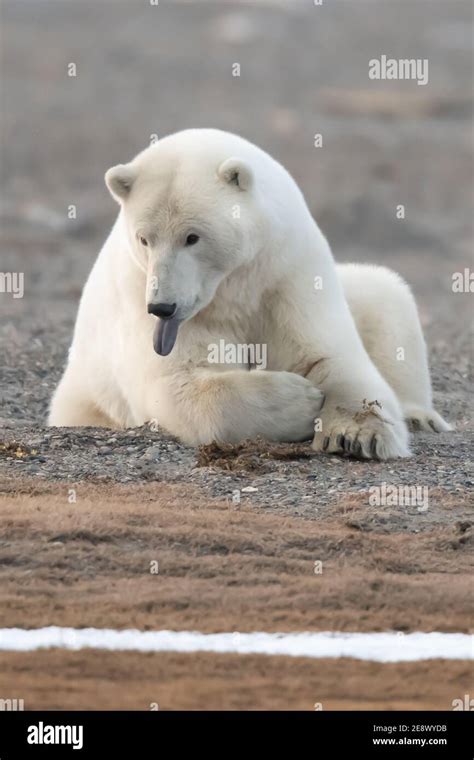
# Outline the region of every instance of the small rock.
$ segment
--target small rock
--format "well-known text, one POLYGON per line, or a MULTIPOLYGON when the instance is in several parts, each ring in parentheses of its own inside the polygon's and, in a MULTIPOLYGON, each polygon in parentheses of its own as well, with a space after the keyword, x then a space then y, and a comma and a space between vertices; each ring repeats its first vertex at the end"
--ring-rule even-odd
POLYGON ((159 460, 161 457, 161 448, 158 446, 152 446, 147 448, 142 457, 148 460, 159 460))

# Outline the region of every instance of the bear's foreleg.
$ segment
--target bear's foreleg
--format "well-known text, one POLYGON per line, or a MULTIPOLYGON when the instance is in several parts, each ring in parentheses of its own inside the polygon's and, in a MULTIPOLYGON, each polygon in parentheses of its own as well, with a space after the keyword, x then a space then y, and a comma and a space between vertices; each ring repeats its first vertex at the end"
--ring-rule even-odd
POLYGON ((54 394, 51 403, 47 425, 57 427, 81 427, 85 426, 96 427, 118 427, 97 405, 91 398, 86 397, 80 384, 75 384, 71 379, 67 370, 54 394))
POLYGON ((197 369, 160 379, 156 410, 156 419, 158 423, 189 445, 207 444, 213 441, 234 443, 259 436, 276 441, 296 441, 312 439, 314 431, 314 422, 323 402, 323 394, 309 381, 299 375, 290 372, 254 371, 233 370, 218 372, 197 369))

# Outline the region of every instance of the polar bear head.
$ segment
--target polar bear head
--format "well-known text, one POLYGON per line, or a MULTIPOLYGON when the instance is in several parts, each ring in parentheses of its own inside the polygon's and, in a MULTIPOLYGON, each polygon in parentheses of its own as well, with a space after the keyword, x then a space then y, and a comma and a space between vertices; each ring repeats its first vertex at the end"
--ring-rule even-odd
POLYGON ((164 138, 145 150, 129 163, 112 167, 105 175, 106 183, 113 197, 120 203, 133 256, 147 273, 145 302, 149 312, 159 317, 154 339, 155 351, 166 356, 173 348, 181 321, 190 319, 211 303, 221 282, 235 271, 251 262, 267 243, 272 225, 272 214, 267 206, 266 195, 258 181, 266 159, 273 160, 265 153, 241 138, 218 130, 198 129, 181 132, 164 138))

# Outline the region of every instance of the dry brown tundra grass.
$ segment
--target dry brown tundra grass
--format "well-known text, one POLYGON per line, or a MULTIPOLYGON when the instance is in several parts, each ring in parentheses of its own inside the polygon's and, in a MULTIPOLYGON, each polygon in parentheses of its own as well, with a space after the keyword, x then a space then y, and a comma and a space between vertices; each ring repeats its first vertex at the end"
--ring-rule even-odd
POLYGON ((324 520, 304 520, 295 516, 282 517, 259 508, 206 501, 199 492, 189 487, 151 484, 128 487, 76 484, 77 503, 68 504, 68 484, 25 484, 26 492, 2 497, 0 541, 0 604, 9 626, 62 625, 219 630, 419 630, 468 631, 472 620, 471 525, 466 521, 417 533, 392 532, 379 526, 364 494, 350 497, 324 520), (159 575, 150 573, 151 563, 159 561, 159 575), (315 562, 321 562, 320 572, 315 572, 315 562))
MULTIPOLYGON (((0 604, 3 626, 37 627, 51 625, 151 629, 195 629, 203 631, 380 630, 468 631, 472 619, 469 607, 472 584, 469 548, 472 542, 471 523, 464 521, 414 534, 382 531, 365 495, 353 496, 333 507, 327 519, 317 521, 277 516, 261 508, 206 501, 198 491, 189 487, 155 484, 128 486, 28 482, 4 487, 15 492, 2 496, 0 540, 0 604), (67 502, 70 487, 75 487, 77 503, 67 502), (159 574, 150 573, 151 562, 159 562, 159 574), (322 573, 315 573, 315 562, 321 562, 322 573)), ((450 661, 389 664, 279 657, 201 654, 76 652, 55 650, 26 653, 0 653, 2 696, 24 697, 27 709, 148 709, 150 702, 159 702, 161 709, 311 709, 316 701, 328 709, 450 709, 452 700, 472 690, 472 669, 470 663, 450 661)))

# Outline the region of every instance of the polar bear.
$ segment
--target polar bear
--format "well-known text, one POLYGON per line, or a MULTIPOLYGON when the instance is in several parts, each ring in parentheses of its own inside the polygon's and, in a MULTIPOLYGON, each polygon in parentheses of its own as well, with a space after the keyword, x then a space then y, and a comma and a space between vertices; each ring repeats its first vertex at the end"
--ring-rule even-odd
POLYGON ((299 188, 287 171, 269 155, 241 137, 215 129, 190 129, 165 137, 136 156, 130 163, 113 167, 105 174, 106 185, 122 209, 97 259, 83 291, 67 366, 50 405, 50 426, 106 426, 120 428, 139 426, 151 420, 186 443, 236 442, 259 435, 273 441, 296 441, 312 439, 315 450, 383 460, 410 455, 407 422, 420 429, 439 432, 450 428, 433 408, 426 349, 413 296, 401 277, 382 267, 355 265, 336 266, 328 244, 309 211, 299 188), (266 345, 267 365, 263 371, 246 362, 210 364, 209 349, 223 339, 227 344, 266 345))

